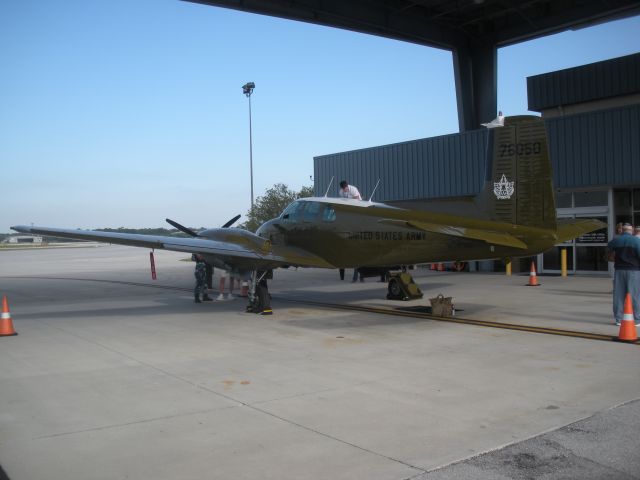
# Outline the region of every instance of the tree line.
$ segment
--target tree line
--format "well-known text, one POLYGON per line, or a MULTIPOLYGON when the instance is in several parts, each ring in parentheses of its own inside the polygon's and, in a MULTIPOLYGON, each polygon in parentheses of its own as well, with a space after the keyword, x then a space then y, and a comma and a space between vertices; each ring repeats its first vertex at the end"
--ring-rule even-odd
MULTIPOLYGON (((260 225, 269 220, 276 217, 292 202, 299 198, 310 197, 314 195, 314 191, 313 186, 303 186, 300 191, 291 190, 286 184, 278 183, 267 189, 263 196, 256 197, 253 207, 249 209, 245 216, 246 221, 237 226, 254 233, 260 225)), ((130 228, 121 227, 117 228, 101 228, 96 230, 105 232, 128 233, 151 235, 166 236, 188 237, 188 235, 176 229, 162 228, 130 228)), ((44 237, 42 241, 47 242, 53 241, 58 242, 72 242, 77 240, 65 239, 61 239, 53 237, 44 237)), ((14 234, 0 234, 0 241, 14 234)), ((203 227, 191 229, 197 232, 206 229, 203 227)), ((213 225, 208 228, 216 227, 213 225)))

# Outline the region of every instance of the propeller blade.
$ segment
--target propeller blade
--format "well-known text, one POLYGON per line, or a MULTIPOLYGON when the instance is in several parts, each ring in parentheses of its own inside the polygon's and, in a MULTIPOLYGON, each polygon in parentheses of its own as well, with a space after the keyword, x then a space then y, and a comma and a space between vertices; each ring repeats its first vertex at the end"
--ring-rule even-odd
POLYGON ((241 216, 242 215, 238 214, 223 225, 221 228, 227 228, 229 227, 237 221, 241 216))
POLYGON ((166 218, 166 221, 173 226, 179 230, 191 236, 196 237, 198 236, 198 234, 192 230, 188 228, 183 226, 176 222, 170 219, 166 218))

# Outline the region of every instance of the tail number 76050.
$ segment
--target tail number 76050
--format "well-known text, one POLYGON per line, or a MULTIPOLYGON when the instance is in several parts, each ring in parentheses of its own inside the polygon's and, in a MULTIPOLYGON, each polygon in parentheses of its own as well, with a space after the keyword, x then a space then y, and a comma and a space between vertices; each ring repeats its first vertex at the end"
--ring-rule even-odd
POLYGON ((509 143, 499 144, 499 157, 512 156, 515 154, 520 155, 524 155, 539 154, 541 151, 541 142, 527 142, 525 143, 509 143))

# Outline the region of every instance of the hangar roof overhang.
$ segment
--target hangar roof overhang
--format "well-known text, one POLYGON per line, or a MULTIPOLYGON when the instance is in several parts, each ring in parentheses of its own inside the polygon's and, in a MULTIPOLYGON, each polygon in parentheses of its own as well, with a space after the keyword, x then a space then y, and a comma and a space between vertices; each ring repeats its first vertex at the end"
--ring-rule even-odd
POLYGON ((500 47, 570 29, 577 29, 612 20, 640 14, 640 2, 635 0, 426 0, 186 0, 192 2, 301 21, 387 37, 433 47, 452 50, 475 41, 500 47))
POLYGON ((495 117, 497 110, 497 48, 571 29, 578 29, 613 20, 640 14, 640 1, 636 0, 185 0, 192 2, 301 21, 385 37, 452 51, 460 132, 473 129, 495 117))

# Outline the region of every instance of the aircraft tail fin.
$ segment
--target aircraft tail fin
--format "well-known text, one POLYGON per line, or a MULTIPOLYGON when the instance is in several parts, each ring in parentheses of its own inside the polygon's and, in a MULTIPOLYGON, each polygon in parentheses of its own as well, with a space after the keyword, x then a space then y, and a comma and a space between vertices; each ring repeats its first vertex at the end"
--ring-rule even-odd
POLYGON ((547 136, 544 124, 541 118, 533 116, 513 116, 505 118, 503 127, 488 129, 487 156, 485 183, 482 191, 476 196, 475 201, 478 207, 486 212, 494 219, 502 222, 556 230, 556 215, 551 166, 548 148, 547 136))

